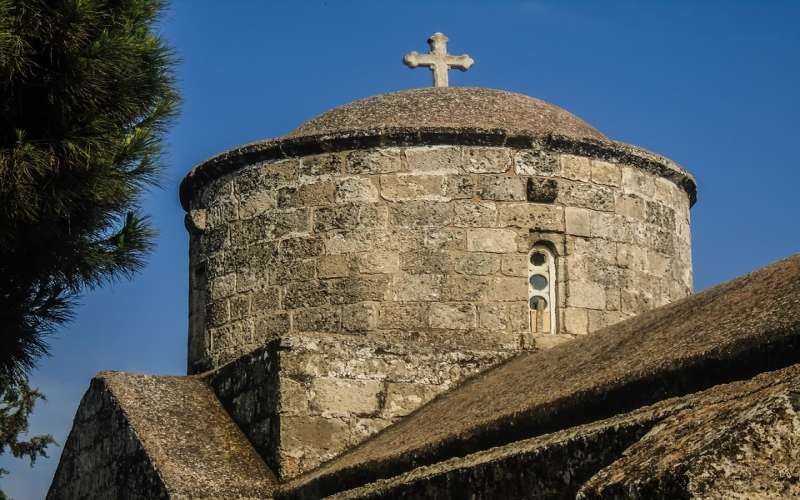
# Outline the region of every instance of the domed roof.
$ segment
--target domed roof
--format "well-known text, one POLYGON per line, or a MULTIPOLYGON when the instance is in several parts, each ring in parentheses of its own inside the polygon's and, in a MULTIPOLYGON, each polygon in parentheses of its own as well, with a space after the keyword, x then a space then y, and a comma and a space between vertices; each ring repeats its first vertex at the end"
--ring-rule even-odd
POLYGON ((390 129, 405 129, 409 130, 434 129, 502 130, 508 135, 534 135, 557 134, 577 138, 606 139, 605 135, 568 111, 547 102, 521 94, 485 88, 453 87, 431 87, 384 94, 366 98, 332 109, 303 124, 285 137, 289 138, 369 132, 390 129))

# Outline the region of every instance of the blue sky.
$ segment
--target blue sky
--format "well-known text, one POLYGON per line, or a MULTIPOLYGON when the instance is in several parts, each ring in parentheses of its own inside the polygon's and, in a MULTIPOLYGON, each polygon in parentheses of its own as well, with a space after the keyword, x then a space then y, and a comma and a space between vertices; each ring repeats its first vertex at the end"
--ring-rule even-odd
MULTIPOLYGON (((187 238, 177 194, 178 183, 191 166, 214 154, 244 143, 284 134, 306 120, 334 106, 374 94, 430 85, 428 70, 410 70, 400 63, 404 53, 427 50, 426 38, 437 30, 449 35, 452 54, 470 53, 476 63, 468 73, 451 72, 450 85, 491 87, 524 93, 553 102, 580 116, 612 138, 639 145, 672 158, 697 175, 700 197, 692 212, 695 282, 697 291, 739 275, 800 250, 800 162, 797 155, 800 108, 800 3, 795 1, 468 1, 250 1, 174 0, 158 29, 183 60, 176 71, 185 105, 169 136, 163 188, 149 192, 142 203, 160 230, 158 246, 146 269, 137 278, 85 295, 74 319, 52 341, 52 357, 42 360, 31 379, 49 398, 36 409, 31 431, 52 433, 63 445, 79 401, 93 375, 102 369, 169 374, 185 374, 187 318, 187 238)), ((34 466, 2 457, 0 466, 12 470, 1 488, 18 500, 43 498, 57 464, 60 448, 51 448, 51 458, 34 466)))

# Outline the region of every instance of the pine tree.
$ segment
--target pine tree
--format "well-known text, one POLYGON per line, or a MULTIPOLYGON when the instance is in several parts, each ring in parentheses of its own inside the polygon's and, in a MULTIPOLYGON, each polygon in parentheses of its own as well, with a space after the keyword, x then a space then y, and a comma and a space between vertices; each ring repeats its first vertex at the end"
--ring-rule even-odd
POLYGON ((164 6, 162 0, 0 0, 0 378, 19 381, 42 355, 47 354, 47 335, 69 318, 77 295, 121 277, 129 277, 140 267, 152 243, 154 231, 137 206, 143 188, 158 182, 163 134, 178 105, 172 70, 175 61, 171 52, 152 29, 164 6))

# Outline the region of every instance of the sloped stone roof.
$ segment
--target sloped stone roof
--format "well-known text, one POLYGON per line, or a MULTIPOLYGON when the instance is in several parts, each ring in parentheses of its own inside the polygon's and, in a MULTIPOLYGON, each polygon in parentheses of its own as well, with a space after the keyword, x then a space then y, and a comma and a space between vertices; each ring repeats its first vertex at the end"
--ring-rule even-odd
POLYGON ((65 498, 113 496, 116 492, 130 490, 142 493, 145 480, 153 497, 188 498, 270 498, 276 482, 274 476, 226 412, 211 389, 202 379, 195 377, 156 376, 104 371, 95 378, 81 404, 48 498, 65 498), (97 478, 108 478, 108 484, 81 484, 94 480, 87 464, 96 464, 91 470, 97 470, 97 478), (124 468, 109 479, 102 471, 106 468, 120 466, 124 468), (80 468, 69 466, 75 460, 82 464, 80 468), (121 427, 128 429, 122 436, 117 434, 121 427), (79 470, 85 477, 70 475, 79 470), (97 441, 99 446, 91 446, 91 441, 97 441), (137 450, 134 456, 129 449, 137 450))
POLYGON ((763 374, 749 380, 720 385, 698 393, 666 400, 626 414, 421 467, 396 477, 377 481, 330 497, 337 500, 377 498, 467 497, 475 491, 487 497, 534 498, 682 498, 688 496, 703 498, 795 497, 800 495, 800 483, 790 480, 800 474, 800 465, 795 456, 796 437, 792 431, 800 426, 800 364, 763 374))
POLYGON ((604 135, 584 121, 560 107, 532 97, 512 92, 484 88, 454 87, 416 89, 373 96, 334 108, 308 121, 290 133, 287 137, 299 137, 325 135, 351 135, 391 129, 397 130, 442 129, 493 130, 503 131, 507 135, 542 135, 555 134, 578 138, 606 139, 604 135))
POLYGON ((324 495, 381 478, 397 475, 417 467, 623 413, 655 402, 800 362, 800 255, 795 255, 758 271, 683 300, 649 312, 548 351, 523 354, 464 383, 358 447, 299 479, 286 490, 309 491, 324 495))

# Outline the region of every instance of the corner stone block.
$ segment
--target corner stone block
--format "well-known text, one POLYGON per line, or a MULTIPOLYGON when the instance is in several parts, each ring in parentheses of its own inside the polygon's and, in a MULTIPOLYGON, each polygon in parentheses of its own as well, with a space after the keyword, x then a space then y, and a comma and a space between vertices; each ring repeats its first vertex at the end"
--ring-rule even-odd
POLYGON ((336 416, 369 415, 376 413, 379 408, 379 395, 382 390, 382 383, 374 380, 353 380, 334 378, 319 378, 312 380, 310 390, 313 396, 311 403, 312 408, 320 412, 324 416, 336 416))
POLYGON ((498 253, 511 253, 516 251, 516 234, 514 231, 502 229, 470 229, 467 233, 467 247, 468 251, 498 253))

